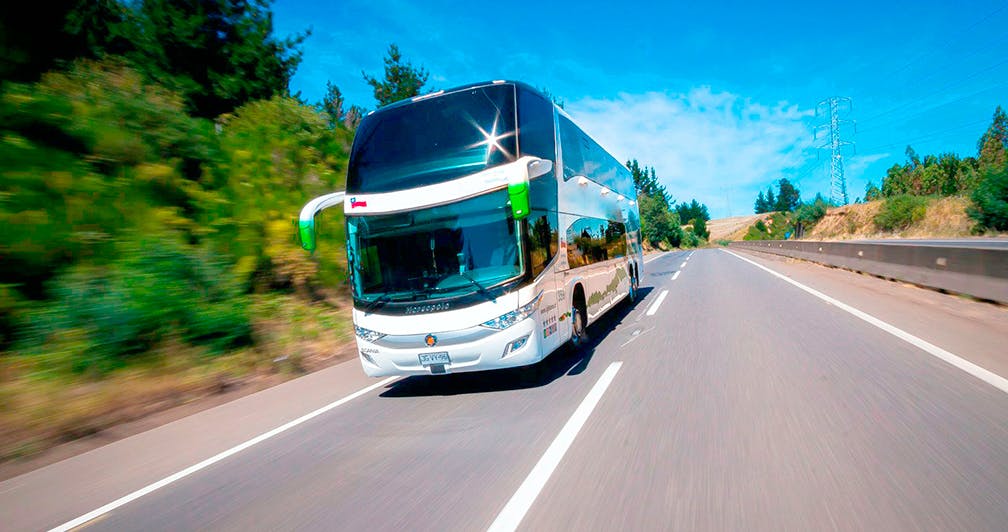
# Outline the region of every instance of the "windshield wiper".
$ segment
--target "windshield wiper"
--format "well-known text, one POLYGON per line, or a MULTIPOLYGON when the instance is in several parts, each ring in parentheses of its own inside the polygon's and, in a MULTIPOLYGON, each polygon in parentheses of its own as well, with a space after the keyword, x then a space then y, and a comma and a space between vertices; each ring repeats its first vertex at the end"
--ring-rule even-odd
POLYGON ((387 293, 385 293, 375 299, 371 301, 366 304, 363 310, 365 313, 369 313, 374 310, 382 306, 387 302, 391 300, 391 296, 387 293))
POLYGON ((489 302, 495 302, 496 298, 481 284, 474 279, 467 273, 461 273, 460 276, 470 282, 470 284, 476 288, 478 293, 485 297, 489 302))

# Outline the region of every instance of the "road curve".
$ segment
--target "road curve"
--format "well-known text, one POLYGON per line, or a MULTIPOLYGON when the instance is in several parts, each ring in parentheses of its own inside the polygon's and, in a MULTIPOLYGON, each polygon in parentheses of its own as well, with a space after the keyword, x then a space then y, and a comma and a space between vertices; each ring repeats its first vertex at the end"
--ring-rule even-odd
MULTIPOLYGON (((114 509, 84 525, 87 530, 272 529, 363 530, 475 530, 488 529, 580 411, 584 415, 517 521, 522 530, 783 529, 946 529, 1003 530, 1008 520, 1008 394, 884 331, 722 250, 668 253, 647 265, 641 300, 589 329, 593 339, 583 354, 558 353, 535 370, 397 380, 114 509), (595 393, 598 397, 586 414, 582 405, 595 393)), ((1006 367, 1001 352, 1008 328, 1002 310, 898 285, 809 265, 745 256, 872 314, 997 373, 1006 367)), ((0 484, 0 513, 18 529, 51 528, 84 514, 69 501, 44 512, 23 500, 33 473, 0 484)), ((65 478, 63 499, 101 482, 93 478, 65 478)), ((59 463, 44 472, 59 479, 59 463)), ((154 446, 150 453, 174 452, 154 446)))

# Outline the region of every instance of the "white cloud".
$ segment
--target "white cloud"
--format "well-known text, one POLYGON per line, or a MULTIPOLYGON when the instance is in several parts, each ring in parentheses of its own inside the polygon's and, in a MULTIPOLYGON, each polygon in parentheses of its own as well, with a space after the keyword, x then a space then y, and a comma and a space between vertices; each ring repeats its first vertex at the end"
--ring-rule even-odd
POLYGON ((655 168, 660 179, 677 202, 694 198, 708 205, 714 218, 728 215, 727 195, 731 197, 731 212, 736 215, 749 213, 758 190, 766 188, 772 181, 788 176, 814 156, 811 130, 805 122, 813 111, 785 102, 767 105, 727 92, 714 92, 708 87, 700 87, 680 94, 654 92, 642 94, 621 94, 614 99, 588 98, 570 102, 566 108, 577 122, 605 148, 622 161, 632 158, 655 168))

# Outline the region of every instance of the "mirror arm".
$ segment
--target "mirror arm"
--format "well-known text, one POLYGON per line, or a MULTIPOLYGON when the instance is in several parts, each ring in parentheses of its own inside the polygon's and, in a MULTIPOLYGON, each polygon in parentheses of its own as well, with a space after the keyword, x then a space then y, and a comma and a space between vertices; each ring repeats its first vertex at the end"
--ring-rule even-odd
POLYGON ((315 198, 307 203, 301 210, 298 221, 299 234, 302 248, 308 251, 314 251, 316 246, 315 229, 315 217, 320 211, 334 206, 343 202, 345 195, 345 191, 340 191, 315 198))

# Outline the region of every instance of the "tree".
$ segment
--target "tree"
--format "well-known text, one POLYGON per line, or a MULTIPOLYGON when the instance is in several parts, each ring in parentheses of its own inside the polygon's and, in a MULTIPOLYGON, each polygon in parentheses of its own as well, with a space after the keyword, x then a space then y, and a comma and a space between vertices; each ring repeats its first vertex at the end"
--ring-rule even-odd
POLYGON ((977 222, 977 229, 981 230, 990 229, 1002 231, 1008 231, 1008 164, 1003 164, 1000 169, 989 167, 985 168, 981 181, 971 196, 973 204, 967 210, 967 214, 977 222))
POLYGON ((680 219, 685 221, 689 220, 700 219, 706 221, 710 219, 709 211, 706 205, 699 203, 695 198, 689 203, 683 202, 675 207, 680 219))
POLYGON ((999 105, 995 111, 991 125, 978 141, 978 159, 979 167, 983 170, 990 168, 1000 168, 1008 159, 1008 143, 1008 116, 999 105))
POLYGON ((692 220, 693 232, 695 235, 705 240, 709 238, 709 232, 706 227, 706 222, 703 217, 699 217, 692 220))
POLYGON ((380 107, 408 98, 420 95, 422 90, 428 79, 430 73, 422 67, 414 68, 410 62, 404 60, 397 45, 393 43, 389 47, 387 55, 384 59, 384 79, 380 80, 363 72, 364 80, 372 87, 375 99, 380 107))
POLYGON ((772 189, 772 187, 768 187, 766 197, 765 195, 768 208, 767 212, 770 212, 776 209, 777 200, 772 189))
POLYGON ((867 201, 871 201, 878 200, 883 198, 882 191, 875 185, 873 181, 869 181, 866 185, 865 191, 865 195, 864 199, 867 201))
POLYGON ((326 92, 322 100, 318 106, 320 110, 327 116, 327 120, 331 129, 342 123, 346 114, 343 108, 345 101, 338 87, 327 80, 326 87, 326 92))
POLYGON ((356 105, 352 105, 345 115, 343 122, 346 127, 351 131, 355 131, 366 113, 365 109, 356 105))
POLYGON ((636 159, 626 162, 626 166, 630 171, 639 197, 642 194, 659 198, 666 204, 673 203, 666 190, 657 178, 656 171, 653 167, 641 166, 636 159))
POLYGON ((80 58, 97 58, 106 54, 122 54, 130 49, 130 43, 122 36, 122 26, 126 20, 121 4, 115 0, 91 0, 74 2, 6 2, 0 5, 0 79, 31 82, 37 80, 41 74, 55 68, 66 66, 70 61, 80 58))
POLYGON ((779 211, 786 211, 790 212, 795 210, 800 203, 800 192, 785 178, 781 178, 778 183, 778 195, 774 206, 774 210, 779 211))
POLYGON ((301 60, 302 54, 299 47, 309 32, 282 39, 274 38, 273 15, 269 8, 270 0, 142 0, 130 6, 135 23, 129 26, 128 35, 134 47, 127 55, 133 64, 151 80, 164 84, 182 93, 195 115, 212 118, 231 111, 249 101, 289 95, 289 82, 301 60))
POLYGON ((655 197, 644 194, 639 196, 639 202, 641 221, 641 229, 643 238, 654 247, 666 242, 673 246, 678 246, 682 237, 682 231, 679 225, 679 218, 660 197, 655 197))
POLYGON ((762 190, 761 190, 758 195, 754 205, 754 214, 762 214, 768 212, 769 210, 766 199, 762 190))

